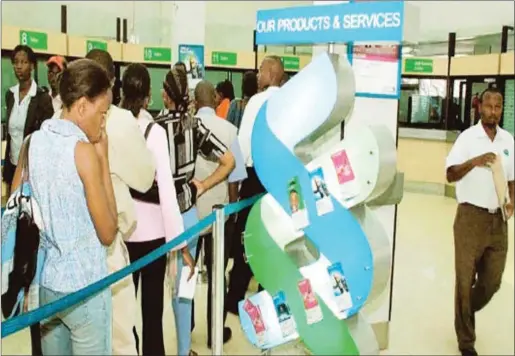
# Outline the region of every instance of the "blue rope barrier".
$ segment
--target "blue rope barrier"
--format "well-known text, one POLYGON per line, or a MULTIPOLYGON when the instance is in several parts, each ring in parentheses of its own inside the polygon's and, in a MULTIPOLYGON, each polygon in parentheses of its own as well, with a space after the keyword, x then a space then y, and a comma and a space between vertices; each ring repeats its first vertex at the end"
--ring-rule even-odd
MULTIPOLYGON (((151 263, 162 256, 175 247, 196 236, 215 221, 215 215, 212 213, 174 239, 124 268, 107 276, 100 280, 80 290, 70 294, 58 300, 40 307, 31 311, 2 322, 1 329, 1 335, 2 339, 53 315, 69 308, 82 301, 94 295, 129 275, 151 263)), ((230 215, 254 204, 262 195, 259 195, 248 199, 227 205, 224 208, 226 215, 230 215)))

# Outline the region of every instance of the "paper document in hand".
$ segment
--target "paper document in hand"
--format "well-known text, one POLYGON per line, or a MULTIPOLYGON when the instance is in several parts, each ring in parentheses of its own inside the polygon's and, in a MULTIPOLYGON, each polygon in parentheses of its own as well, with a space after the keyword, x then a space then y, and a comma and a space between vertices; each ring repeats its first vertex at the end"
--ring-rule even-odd
POLYGON ((196 266, 195 269, 194 274, 190 280, 188 281, 189 276, 191 271, 189 266, 184 266, 181 271, 181 275, 178 293, 178 298, 189 299, 193 299, 195 293, 197 282, 198 273, 198 269, 196 266))
POLYGON ((506 213, 504 207, 507 201, 507 193, 508 189, 507 182, 502 164, 502 159, 498 154, 494 162, 491 166, 491 168, 493 175, 494 183, 496 191, 499 204, 504 220, 506 220, 506 213))

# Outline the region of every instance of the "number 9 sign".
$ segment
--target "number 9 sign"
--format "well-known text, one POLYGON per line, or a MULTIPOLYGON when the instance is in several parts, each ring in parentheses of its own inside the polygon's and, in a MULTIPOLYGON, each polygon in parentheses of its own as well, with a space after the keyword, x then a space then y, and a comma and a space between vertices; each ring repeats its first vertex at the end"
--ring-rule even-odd
MULTIPOLYGON (((391 133, 380 127, 369 127, 350 120, 354 104, 355 81, 352 68, 346 58, 323 52, 264 103, 258 114, 254 125, 251 144, 252 156, 257 175, 268 193, 253 206, 247 221, 244 239, 246 257, 256 279, 266 289, 267 299, 274 304, 278 294, 295 323, 298 336, 314 355, 353 355, 377 352, 377 341, 371 327, 361 314, 366 303, 374 300, 385 288, 388 282, 391 257, 388 237, 384 229, 366 203, 384 194, 391 185, 396 175, 395 142, 391 133), (342 121, 346 121, 345 140, 340 139, 338 132, 342 121), (343 167, 348 174, 343 175, 336 173, 343 167)), ((245 334, 256 346, 267 348, 278 346, 289 340, 271 335, 267 341, 251 329, 242 300, 239 312, 245 334)), ((274 317, 282 322, 289 317, 262 310, 262 315, 269 330, 274 330, 274 317)))

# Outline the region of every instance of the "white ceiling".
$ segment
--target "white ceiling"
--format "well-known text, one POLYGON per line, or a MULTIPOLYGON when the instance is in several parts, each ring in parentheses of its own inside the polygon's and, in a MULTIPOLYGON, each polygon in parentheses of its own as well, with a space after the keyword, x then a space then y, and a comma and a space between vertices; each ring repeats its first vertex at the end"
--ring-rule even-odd
POLYGON ((469 1, 465 0, 457 1, 422 1, 407 1, 420 9, 420 17, 421 21, 419 42, 439 40, 446 40, 449 32, 456 32, 458 38, 463 37, 473 37, 484 34, 495 33, 501 32, 502 26, 507 25, 513 26, 515 9, 513 1, 469 1))

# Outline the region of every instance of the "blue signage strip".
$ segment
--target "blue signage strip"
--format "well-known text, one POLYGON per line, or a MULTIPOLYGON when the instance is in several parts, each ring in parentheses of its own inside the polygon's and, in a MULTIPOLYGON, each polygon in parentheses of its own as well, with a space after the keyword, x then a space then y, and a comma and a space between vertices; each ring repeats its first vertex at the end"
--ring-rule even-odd
POLYGON ((371 2, 363 2, 343 3, 332 5, 294 7, 278 9, 261 10, 257 12, 256 39, 256 45, 272 45, 276 44, 289 45, 332 43, 343 43, 356 41, 365 42, 401 42, 403 37, 404 7, 403 1, 373 1, 371 2))

